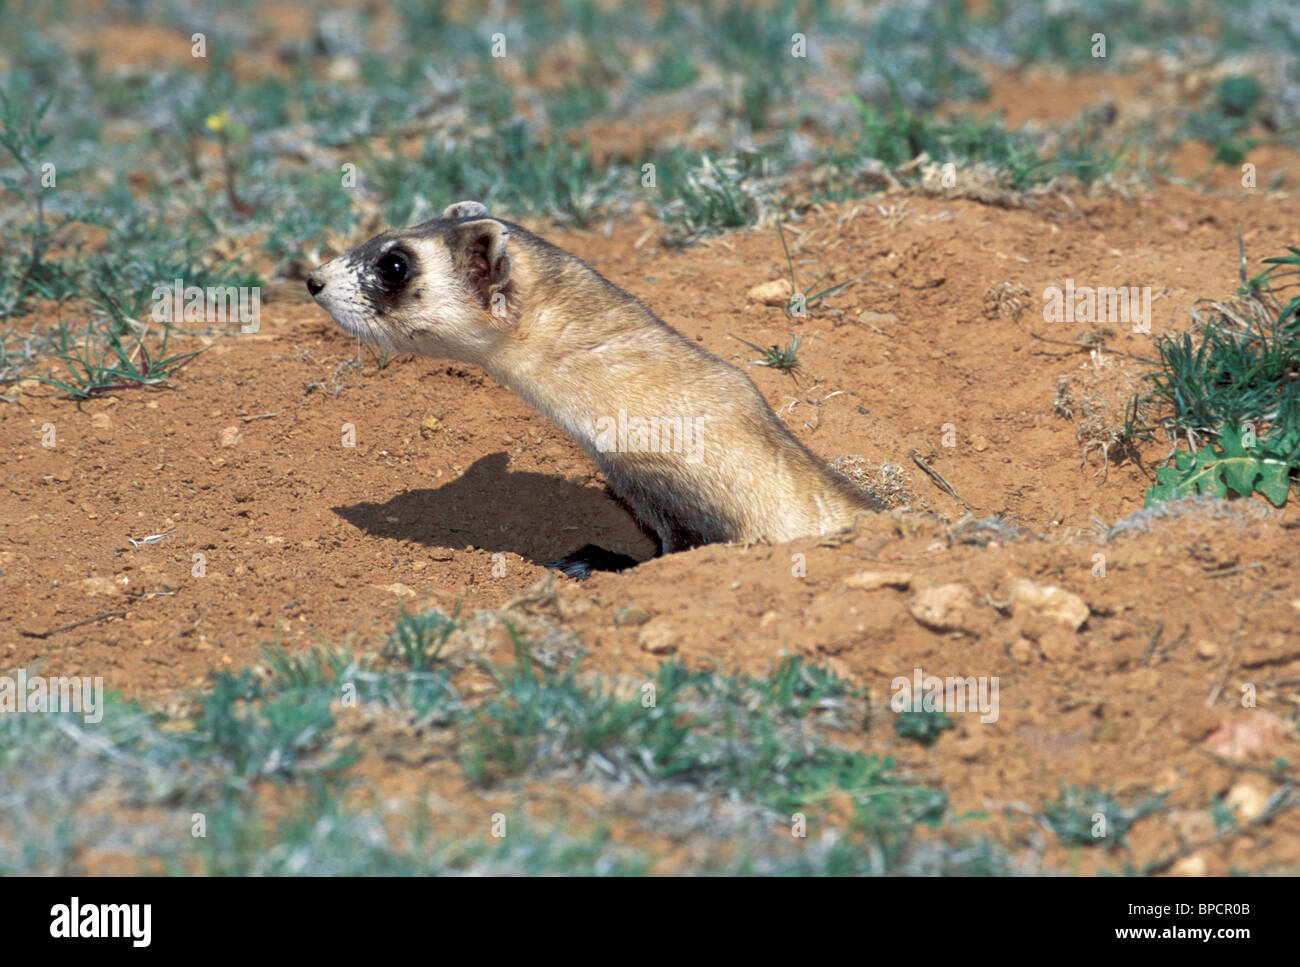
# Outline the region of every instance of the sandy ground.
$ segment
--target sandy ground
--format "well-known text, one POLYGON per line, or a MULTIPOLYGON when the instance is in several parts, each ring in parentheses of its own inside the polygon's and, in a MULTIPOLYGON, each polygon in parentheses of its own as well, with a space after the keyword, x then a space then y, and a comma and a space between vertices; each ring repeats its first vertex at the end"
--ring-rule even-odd
MULTIPOLYGON (((797 227, 796 279, 859 280, 801 321, 747 299, 749 287, 786 274, 775 231, 742 231, 684 251, 657 247, 650 222, 591 233, 546 232, 709 350, 744 367, 793 431, 826 459, 861 455, 867 483, 882 488, 881 464, 898 468, 892 512, 854 535, 782 546, 714 546, 650 561, 625 574, 557 581, 556 616, 589 645, 585 668, 618 675, 652 667, 666 655, 761 673, 790 650, 824 661, 870 691, 879 715, 859 739, 947 788, 958 811, 1051 800, 1061 783, 1099 786, 1122 797, 1164 794, 1173 808, 1133 846, 1137 863, 1213 836, 1212 798, 1224 796, 1247 822, 1277 786, 1272 762, 1298 754, 1293 717, 1300 690, 1300 589, 1292 507, 1269 515, 1260 504, 1163 520, 1108 536, 1107 528, 1136 511, 1169 443, 1144 444, 1139 460, 1109 461, 1080 441, 1081 400, 1115 424, 1155 336, 1186 328, 1192 301, 1235 288, 1237 228, 1256 259, 1294 242, 1295 199, 1242 192, 1211 195, 1168 186, 1133 197, 1051 199, 1016 211, 939 198, 894 197, 812 210, 797 227), (885 718, 891 680, 919 669, 936 676, 997 676, 1002 684, 997 722, 964 714, 930 751, 899 740, 885 718), (1099 354, 1074 345, 1089 327, 1043 322, 1042 291, 1069 278, 1077 284, 1153 286, 1151 335, 1114 324, 1099 354), (1014 605, 1016 579, 1062 588, 1087 604, 1079 630, 1039 621, 1014 605), (749 363, 756 354, 732 338, 786 344, 792 332, 803 338, 798 378, 749 363), (958 523, 966 515, 1007 519, 1018 539, 958 523), (922 607, 937 587, 951 606, 942 621, 927 620, 922 607), (960 498, 954 501, 917 468, 913 453, 941 474, 960 498), (874 589, 862 573, 885 571, 894 583, 874 589)), ((112 393, 81 404, 28 385, 1 409, 0 666, 104 676, 107 687, 158 704, 204 681, 209 669, 257 662, 262 644, 350 643, 357 650, 382 646, 397 608, 498 609, 547 575, 537 563, 590 542, 644 559, 652 550, 580 450, 526 405, 472 367, 411 356, 356 368, 357 349, 294 284, 265 292, 261 333, 220 337, 166 389, 112 393)), ((1216 873, 1300 863, 1300 817, 1291 814, 1227 844, 1193 852, 1177 871, 1216 873)), ((998 840, 1014 844, 1032 818, 999 808, 985 823, 998 840)), ((1058 851, 1058 864, 1099 862, 1058 851)))

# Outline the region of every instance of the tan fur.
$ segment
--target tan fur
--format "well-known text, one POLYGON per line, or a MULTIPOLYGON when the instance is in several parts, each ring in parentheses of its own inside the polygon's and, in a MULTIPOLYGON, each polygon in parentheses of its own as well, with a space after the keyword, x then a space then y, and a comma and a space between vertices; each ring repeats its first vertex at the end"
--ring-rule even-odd
POLYGON ((510 223, 476 216, 487 212, 475 202, 461 202, 433 221, 368 242, 374 252, 395 244, 414 255, 420 266, 406 298, 381 303, 382 315, 365 311, 365 294, 349 292, 353 252, 317 269, 312 281, 325 287, 316 298, 345 328, 399 350, 410 350, 477 363, 558 425, 586 450, 616 493, 659 538, 664 553, 716 541, 784 541, 851 528, 857 516, 880 508, 803 446, 776 417, 749 377, 666 326, 635 298, 614 286, 583 262, 510 223), (662 430, 653 452, 636 452, 648 439, 630 432, 620 442, 615 431, 621 411, 629 428, 637 417, 662 430), (677 432, 678 422, 697 431, 695 437, 677 432), (463 245, 480 255, 462 256, 463 245))

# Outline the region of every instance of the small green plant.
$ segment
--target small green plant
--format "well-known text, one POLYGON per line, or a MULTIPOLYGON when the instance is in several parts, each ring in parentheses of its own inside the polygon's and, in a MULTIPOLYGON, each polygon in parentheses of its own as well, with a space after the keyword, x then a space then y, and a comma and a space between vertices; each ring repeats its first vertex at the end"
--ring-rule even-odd
POLYGON ((1059 797, 1043 808, 1043 820, 1063 844, 1074 846, 1091 846, 1104 845, 1109 848, 1120 846, 1127 848, 1126 835, 1136 822, 1159 809, 1163 803, 1163 797, 1159 796, 1144 800, 1131 807, 1122 806, 1113 796, 1094 787, 1083 788, 1061 784, 1059 797))
POLYGON ((662 190, 670 200, 660 208, 660 218, 672 227, 681 239, 690 239, 752 224, 757 220, 760 209, 759 199, 751 185, 752 166, 743 159, 726 159, 716 162, 705 153, 696 165, 686 170, 680 181, 666 179, 662 190))
POLYGON ((1247 133, 1257 122, 1258 106, 1264 91, 1256 79, 1248 75, 1235 75, 1223 79, 1212 90, 1208 106, 1188 116, 1187 128, 1190 135, 1215 146, 1214 162, 1234 166, 1241 164, 1250 150, 1262 142, 1262 138, 1247 133))
POLYGON ((895 729, 899 737, 916 741, 923 745, 934 745, 943 731, 955 727, 952 718, 943 711, 922 709, 914 707, 895 715, 895 729))
POLYGON ((1218 443, 1205 446, 1196 452, 1178 451, 1173 465, 1156 470, 1157 483, 1148 490, 1145 506, 1196 495, 1207 495, 1225 498, 1230 495, 1249 496, 1257 491, 1278 508, 1287 500, 1291 483, 1290 478, 1300 467, 1300 430, 1283 437, 1273 438, 1267 448, 1248 442, 1254 434, 1226 425, 1218 430, 1218 443))
POLYGON ((837 676, 834 672, 824 666, 810 665, 798 656, 791 656, 782 660, 766 681, 762 683, 765 700, 784 713, 801 718, 814 711, 838 708, 848 702, 865 700, 865 693, 837 676))
POLYGON ((1235 809, 1230 806, 1220 796, 1213 796, 1210 812, 1216 828, 1220 832, 1233 829, 1237 826, 1235 809))
POLYGON ((1109 151, 1101 150, 1097 147, 1097 135, 1084 120, 1080 120, 1072 139, 1066 139, 1057 149, 1055 158, 1041 170, 1050 177, 1057 175, 1071 175, 1086 185, 1117 171, 1128 157, 1130 145, 1126 142, 1109 151))
MULTIPOLYGON (((803 309, 810 308, 818 303, 853 284, 857 279, 851 279, 845 282, 829 286, 816 292, 806 292, 800 289, 796 280, 792 257, 785 239, 782 224, 779 220, 777 226, 778 234, 787 263, 792 293, 791 297, 786 307, 787 315, 793 316, 799 314, 798 309, 801 300, 803 309)), ((807 288, 812 290, 826 278, 825 273, 807 288)))
POLYGON ((303 652, 291 653, 278 646, 267 646, 262 649, 263 657, 280 689, 330 687, 345 678, 349 669, 356 667, 356 661, 348 650, 322 647, 303 652))
POLYGON ((228 112, 224 110, 206 117, 205 127, 217 137, 222 160, 223 175, 228 203, 232 212, 241 215, 251 214, 255 209, 239 196, 236 187, 236 177, 238 168, 231 144, 246 141, 248 133, 244 126, 230 116, 228 112))
POLYGON ((124 346, 122 336, 115 327, 102 328, 92 323, 87 325, 84 336, 73 340, 65 323, 60 323, 58 331, 58 348, 54 355, 65 364, 69 375, 64 379, 35 375, 36 380, 56 388, 75 398, 86 399, 103 392, 161 384, 201 353, 203 349, 166 355, 172 325, 164 323, 157 357, 151 357, 146 344, 146 331, 142 331, 128 346, 124 346))
POLYGON ((18 165, 21 174, 0 179, 0 187, 23 199, 32 210, 32 221, 20 230, 29 237, 28 252, 14 262, 7 255, 0 264, 0 319, 16 314, 33 289, 38 288, 41 277, 50 271, 43 260, 52 236, 45 218, 44 190, 38 170, 43 154, 53 140, 53 135, 40 129, 41 123, 53 101, 53 95, 28 108, 20 94, 12 95, 0 88, 0 146, 18 165))
POLYGON ((437 663, 444 647, 457 626, 457 617, 435 610, 412 615, 404 611, 399 614, 393 631, 389 637, 385 653, 399 658, 414 671, 428 671, 437 663))
POLYGON ((293 778, 296 774, 341 770, 355 760, 355 749, 333 750, 327 740, 335 722, 329 706, 335 697, 332 690, 318 687, 290 688, 282 692, 266 689, 247 668, 238 675, 224 672, 214 674, 212 691, 205 696, 194 729, 182 735, 198 755, 219 754, 233 765, 234 775, 247 782, 260 777, 293 778))
POLYGON ((792 334, 790 346, 784 348, 774 345, 767 350, 732 333, 732 337, 743 343, 761 354, 762 359, 752 361, 757 364, 771 367, 795 375, 800 369, 800 364, 797 358, 797 354, 801 344, 801 337, 792 334))

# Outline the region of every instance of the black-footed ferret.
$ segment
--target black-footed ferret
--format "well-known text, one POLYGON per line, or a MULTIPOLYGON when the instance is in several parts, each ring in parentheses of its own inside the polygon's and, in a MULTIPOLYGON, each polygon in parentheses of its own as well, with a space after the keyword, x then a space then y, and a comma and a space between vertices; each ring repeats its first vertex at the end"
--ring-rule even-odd
MULTIPOLYGON (((420 353, 477 364, 557 424, 583 447, 600 469, 612 489, 666 554, 713 542, 780 541, 843 530, 880 507, 803 446, 783 424, 748 377, 670 328, 638 301, 577 258, 512 223, 490 217, 484 204, 467 200, 448 207, 440 218, 379 236, 316 269, 307 279, 308 291, 342 328, 391 351, 420 353)), ((549 565, 579 578, 594 568, 620 570, 637 562, 590 545, 549 565)))

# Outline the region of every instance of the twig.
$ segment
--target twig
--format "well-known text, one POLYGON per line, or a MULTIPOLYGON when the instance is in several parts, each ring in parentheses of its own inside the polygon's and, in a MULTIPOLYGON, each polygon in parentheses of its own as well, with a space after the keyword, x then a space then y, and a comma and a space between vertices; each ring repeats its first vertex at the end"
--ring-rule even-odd
POLYGON ((1142 664, 1145 667, 1149 666, 1150 660, 1153 655, 1158 642, 1163 630, 1163 620, 1157 623, 1157 625, 1152 634, 1150 640, 1143 657, 1142 664))
POLYGON ((1263 561, 1257 561, 1249 564, 1233 567, 1218 571, 1206 572, 1206 576, 1212 578, 1222 577, 1245 571, 1263 567, 1263 561))
POLYGON ((1295 783, 1297 776, 1277 769, 1246 762, 1240 762, 1220 755, 1203 748, 1198 748, 1199 752, 1213 760, 1224 768, 1254 772, 1269 777, 1280 783, 1295 783))
POLYGON ((1245 615, 1244 611, 1233 634, 1232 644, 1220 679, 1212 691, 1208 703, 1208 707, 1213 708, 1222 692, 1226 686, 1237 657, 1241 631, 1245 623, 1245 615))
POLYGON ((958 502, 967 510, 973 512, 974 508, 961 497, 957 493, 941 474, 922 459, 916 451, 912 449, 908 455, 913 462, 935 482, 937 486, 958 502))
POLYGON ((112 611, 103 613, 94 617, 75 622, 52 630, 41 634, 32 635, 32 637, 46 638, 81 626, 97 622, 106 618, 125 615, 126 611, 112 611))
MULTIPOLYGON (((1096 350, 1137 360, 1152 366, 1157 366, 1157 362, 1146 357, 1123 351, 1100 344, 1057 339, 1040 335, 1017 323, 1017 327, 1024 333, 1032 338, 1048 343, 1072 347, 1076 350, 1096 350)), ((1062 357, 1067 354, 1058 354, 1062 357)))

